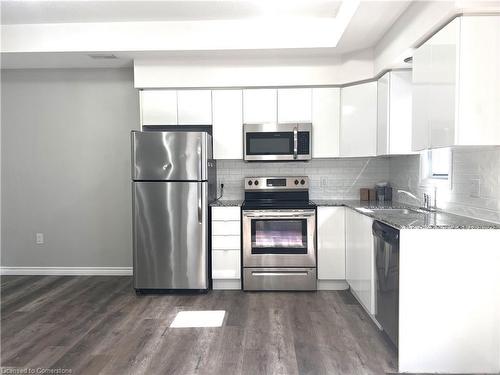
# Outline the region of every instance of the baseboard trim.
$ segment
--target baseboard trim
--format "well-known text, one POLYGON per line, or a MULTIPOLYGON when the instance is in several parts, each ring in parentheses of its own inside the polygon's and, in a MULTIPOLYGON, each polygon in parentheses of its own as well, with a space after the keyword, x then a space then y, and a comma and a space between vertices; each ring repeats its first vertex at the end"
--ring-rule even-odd
POLYGON ((213 290, 241 290, 241 280, 239 279, 213 279, 213 284, 212 286, 213 290))
POLYGON ((331 290, 345 290, 349 288, 348 283, 344 280, 318 280, 317 285, 317 290, 326 290, 324 291, 331 290))
POLYGON ((128 276, 133 274, 133 270, 132 267, 0 267, 0 274, 3 275, 76 275, 91 275, 114 276, 128 276))

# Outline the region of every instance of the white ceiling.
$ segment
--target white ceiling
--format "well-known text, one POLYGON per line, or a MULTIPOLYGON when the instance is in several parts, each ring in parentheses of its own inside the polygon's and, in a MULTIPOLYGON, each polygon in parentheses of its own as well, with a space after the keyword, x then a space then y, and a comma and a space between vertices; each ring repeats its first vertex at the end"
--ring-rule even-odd
MULTIPOLYGON (((0 0, 2 27, 6 28, 29 24, 77 24, 129 22, 163 22, 175 24, 179 22, 193 22, 201 27, 207 22, 228 21, 255 22, 252 27, 259 27, 263 21, 270 22, 287 19, 294 29, 307 27, 307 21, 312 26, 326 22, 338 22, 342 15, 341 7, 356 0, 333 1, 305 0, 199 1, 25 1, 0 0)), ((302 41, 299 48, 292 48, 293 41, 286 40, 287 33, 281 30, 283 46, 277 46, 272 49, 259 48, 258 44, 246 39, 250 47, 246 47, 243 43, 225 51, 208 48, 188 51, 189 56, 208 58, 212 55, 220 57, 234 58, 246 55, 241 50, 247 50, 246 57, 270 59, 275 55, 280 57, 287 56, 291 58, 331 58, 374 47, 402 13, 406 10, 412 0, 361 1, 351 18, 347 17, 348 22, 338 42, 326 47, 318 48, 318 39, 335 39, 332 34, 325 35, 311 29, 305 40, 309 38, 309 43, 302 41)), ((143 58, 173 57, 185 54, 190 48, 184 48, 180 42, 173 50, 130 50, 119 48, 108 50, 119 58, 112 60, 95 60, 88 57, 93 50, 86 49, 82 52, 40 51, 26 52, 20 51, 6 53, 2 50, 2 68, 96 67, 116 67, 131 66, 133 59, 138 57, 143 58)), ((175 35, 176 40, 182 40, 182 35, 175 35)), ((106 52, 96 47, 95 51, 106 52)), ((233 38, 239 40, 236 33, 233 38)), ((288 38, 293 38, 291 31, 288 38)))
POLYGON ((1 19, 3 24, 73 23, 98 22, 170 21, 225 20, 233 20, 253 18, 265 16, 308 17, 335 17, 339 7, 342 1, 320 0, 286 0, 220 1, 177 1, 173 0, 153 1, 26 1, 1 0, 2 12, 1 19))

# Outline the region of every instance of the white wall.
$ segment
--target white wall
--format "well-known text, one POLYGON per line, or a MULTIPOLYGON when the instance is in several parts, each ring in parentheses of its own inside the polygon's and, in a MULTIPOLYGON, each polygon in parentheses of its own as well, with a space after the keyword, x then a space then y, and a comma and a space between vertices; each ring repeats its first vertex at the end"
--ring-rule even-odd
POLYGON ((439 1, 413 1, 386 33, 377 44, 374 49, 374 74, 376 75, 387 69, 398 68, 408 66, 402 61, 405 58, 412 55, 412 50, 423 42, 447 23, 454 17, 461 14, 475 14, 496 13, 500 13, 500 1, 460 0, 441 0, 439 1))
POLYGON ((2 266, 56 266, 92 267, 101 266, 126 267, 131 265, 132 256, 131 233, 130 143, 129 131, 138 128, 138 93, 133 87, 132 69, 47 70, 2 70, 1 124, 2 136, 1 158, 2 244, 2 266), (45 245, 35 245, 35 232, 44 232, 45 245))
POLYGON ((263 57, 242 51, 238 57, 220 56, 216 54, 212 56, 182 56, 156 60, 144 59, 135 59, 134 64, 134 82, 136 88, 149 88, 210 87, 246 87, 279 86, 336 85, 373 78, 373 56, 371 48, 340 57, 336 56, 321 55, 315 56, 313 52, 308 56, 289 56, 268 54, 263 57))
POLYGON ((412 55, 409 51, 421 42, 427 38, 455 14, 456 14, 456 9, 454 1, 416 1, 411 3, 405 12, 401 15, 375 47, 374 73, 377 74, 386 69, 397 67, 401 67, 404 58, 412 55))
MULTIPOLYGON (((500 222, 500 147, 484 147, 480 148, 462 148, 453 150, 453 163, 452 190, 444 187, 437 189, 437 203, 438 207, 447 211, 461 215, 469 216, 490 221, 500 222), (479 197, 471 197, 472 179, 480 179, 480 192, 479 197)), ((395 156, 390 158, 389 166, 390 170, 390 181, 392 185, 400 189, 408 190, 420 198, 428 188, 420 186, 419 175, 419 155, 395 156)), ((415 200, 401 193, 398 200, 412 204, 416 204, 415 200)))

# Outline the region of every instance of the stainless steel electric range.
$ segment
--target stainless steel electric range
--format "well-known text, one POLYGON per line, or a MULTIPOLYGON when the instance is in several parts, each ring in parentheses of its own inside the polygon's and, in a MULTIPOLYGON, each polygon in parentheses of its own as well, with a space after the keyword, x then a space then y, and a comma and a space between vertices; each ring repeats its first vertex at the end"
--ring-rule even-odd
POLYGON ((307 177, 254 177, 245 179, 245 200, 242 207, 242 238, 243 260, 243 289, 248 291, 263 290, 316 290, 317 285, 316 276, 316 205, 309 201, 309 182, 307 177))

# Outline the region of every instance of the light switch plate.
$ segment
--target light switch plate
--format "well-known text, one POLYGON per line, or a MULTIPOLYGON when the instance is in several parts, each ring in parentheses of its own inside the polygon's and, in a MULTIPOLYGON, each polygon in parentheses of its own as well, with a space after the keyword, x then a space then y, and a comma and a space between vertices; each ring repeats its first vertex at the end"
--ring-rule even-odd
POLYGON ((44 234, 42 233, 36 233, 36 244, 44 244, 44 234))
POLYGON ((480 179, 472 179, 471 181, 470 196, 475 198, 479 198, 480 196, 480 179))

